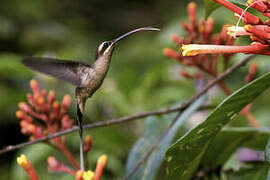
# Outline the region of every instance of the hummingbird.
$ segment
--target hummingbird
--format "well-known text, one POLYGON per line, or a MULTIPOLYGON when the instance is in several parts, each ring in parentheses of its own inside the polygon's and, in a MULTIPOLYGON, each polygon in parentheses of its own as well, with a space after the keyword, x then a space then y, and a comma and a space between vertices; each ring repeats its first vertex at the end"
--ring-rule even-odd
POLYGON ((98 90, 102 84, 107 73, 109 68, 112 55, 115 47, 119 41, 137 32, 144 31, 158 31, 161 29, 150 27, 141 27, 143 28, 138 28, 124 34, 110 41, 105 41, 100 44, 97 48, 95 52, 95 62, 91 65, 81 62, 44 57, 27 57, 22 59, 22 63, 26 66, 33 70, 55 77, 61 80, 64 80, 76 86, 75 93, 75 97, 77 105, 77 120, 79 128, 80 144, 80 167, 83 172, 84 170, 83 143, 83 128, 82 124, 83 114, 85 107, 86 100, 91 97, 98 90))

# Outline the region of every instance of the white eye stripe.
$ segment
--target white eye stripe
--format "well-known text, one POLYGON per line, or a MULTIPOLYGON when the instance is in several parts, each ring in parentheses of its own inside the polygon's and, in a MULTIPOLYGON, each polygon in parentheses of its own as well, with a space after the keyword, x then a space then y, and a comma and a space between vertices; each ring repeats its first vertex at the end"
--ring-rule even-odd
POLYGON ((104 43, 106 42, 104 42, 98 47, 98 51, 101 52, 103 47, 104 47, 104 43))
POLYGON ((111 48, 108 47, 110 47, 112 43, 111 43, 107 41, 106 41, 102 43, 101 44, 98 48, 98 52, 101 54, 105 53, 106 52, 111 48))

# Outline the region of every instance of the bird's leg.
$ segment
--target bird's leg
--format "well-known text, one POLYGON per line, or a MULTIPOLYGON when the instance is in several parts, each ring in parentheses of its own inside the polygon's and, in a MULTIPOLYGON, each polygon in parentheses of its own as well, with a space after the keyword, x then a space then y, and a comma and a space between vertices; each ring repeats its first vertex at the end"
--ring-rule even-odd
POLYGON ((84 171, 84 161, 83 146, 83 130, 82 121, 83 115, 78 104, 77 105, 77 117, 79 129, 80 143, 80 163, 81 171, 84 171))

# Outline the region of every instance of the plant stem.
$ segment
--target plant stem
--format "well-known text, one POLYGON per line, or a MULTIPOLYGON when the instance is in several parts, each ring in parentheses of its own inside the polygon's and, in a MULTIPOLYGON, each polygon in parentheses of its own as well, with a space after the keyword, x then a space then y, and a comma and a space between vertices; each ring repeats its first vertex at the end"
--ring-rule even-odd
MULTIPOLYGON (((154 111, 143 112, 123 117, 116 119, 99 122, 94 123, 85 125, 82 127, 85 129, 91 129, 106 126, 117 124, 125 123, 133 120, 142 118, 150 116, 165 114, 184 110, 188 107, 197 99, 212 87, 217 84, 221 80, 233 72, 237 69, 246 64, 251 58, 255 56, 256 55, 248 55, 240 62, 232 66, 215 78, 205 86, 202 90, 197 93, 186 102, 186 103, 175 106, 170 107, 168 108, 164 108, 154 111)), ((0 154, 2 154, 27 146, 41 142, 73 132, 79 130, 78 126, 74 126, 70 128, 62 131, 60 131, 54 134, 46 136, 36 140, 23 143, 15 145, 10 145, 0 150, 0 154)))

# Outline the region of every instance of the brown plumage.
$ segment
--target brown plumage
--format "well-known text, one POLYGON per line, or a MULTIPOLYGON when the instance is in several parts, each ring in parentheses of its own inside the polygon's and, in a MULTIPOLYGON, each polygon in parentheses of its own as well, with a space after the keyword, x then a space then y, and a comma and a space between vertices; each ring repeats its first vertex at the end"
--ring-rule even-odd
POLYGON ((111 41, 106 41, 101 43, 96 50, 95 56, 95 62, 91 65, 84 63, 65 60, 60 60, 52 58, 30 57, 24 58, 22 61, 23 64, 30 68, 39 72, 47 74, 57 78, 63 80, 67 81, 76 86, 75 96, 77 103, 77 111, 80 139, 80 152, 81 170, 84 170, 83 158, 83 154, 82 150, 83 148, 82 133, 83 132, 82 125, 82 118, 85 106, 85 103, 88 98, 91 97, 102 84, 105 77, 108 71, 112 54, 117 43, 122 39, 134 33, 141 31, 156 31, 160 30, 155 28, 149 27, 142 27, 129 32, 111 41))

